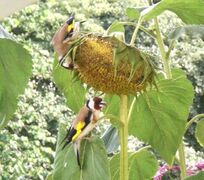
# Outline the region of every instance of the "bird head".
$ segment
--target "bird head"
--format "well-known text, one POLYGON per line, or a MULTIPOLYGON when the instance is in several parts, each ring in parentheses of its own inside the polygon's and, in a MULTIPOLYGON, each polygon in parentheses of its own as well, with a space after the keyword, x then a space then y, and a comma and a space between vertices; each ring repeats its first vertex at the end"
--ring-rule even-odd
POLYGON ((106 107, 106 103, 102 100, 103 99, 99 97, 95 97, 93 98, 88 100, 86 104, 87 107, 92 110, 101 110, 105 105, 106 107))
POLYGON ((64 41, 62 42, 67 43, 74 40, 78 37, 80 29, 80 24, 86 21, 76 22, 75 23, 75 18, 73 14, 66 22, 67 26, 67 33, 65 37, 64 36, 64 41))

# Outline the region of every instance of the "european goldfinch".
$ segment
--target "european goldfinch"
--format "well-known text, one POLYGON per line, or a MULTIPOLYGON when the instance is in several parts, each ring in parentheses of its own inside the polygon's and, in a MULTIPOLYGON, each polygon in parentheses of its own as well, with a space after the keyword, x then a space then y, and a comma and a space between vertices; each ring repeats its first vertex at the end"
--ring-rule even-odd
MULTIPOLYGON (((68 48, 70 44, 78 37, 80 29, 80 24, 84 22, 85 21, 79 22, 75 22, 75 20, 74 16, 71 16, 66 22, 67 25, 65 31, 66 29, 66 33, 63 40, 63 44, 67 44, 68 48)), ((61 58, 60 56, 59 64, 63 67, 67 69, 71 70, 75 67, 74 66, 72 62, 72 59, 70 57, 66 57, 66 52, 61 58)))
POLYGON ((68 131, 65 137, 62 142, 66 141, 62 148, 62 150, 71 142, 73 142, 74 147, 77 158, 77 162, 80 168, 81 168, 79 151, 80 149, 80 141, 87 135, 88 135, 95 126, 99 117, 100 110, 107 104, 103 101, 102 102, 102 98, 96 97, 94 97, 94 98, 87 101, 85 105, 81 108, 76 117, 73 121, 71 126, 68 131))
POLYGON ((75 21, 74 20, 74 16, 71 16, 66 22, 67 26, 66 30, 67 32, 66 36, 64 37, 64 41, 65 40, 70 37, 72 37, 74 30, 75 21))

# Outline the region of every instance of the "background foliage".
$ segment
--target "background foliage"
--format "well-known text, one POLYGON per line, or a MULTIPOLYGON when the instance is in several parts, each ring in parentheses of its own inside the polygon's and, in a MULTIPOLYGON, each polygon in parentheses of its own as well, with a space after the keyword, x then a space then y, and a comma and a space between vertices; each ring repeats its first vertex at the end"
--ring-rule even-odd
MULTIPOLYGON (((54 33, 61 24, 67 19, 70 14, 74 12, 77 20, 88 20, 83 25, 83 30, 102 32, 115 20, 125 20, 125 8, 137 6, 139 4, 130 0, 124 1, 107 0, 105 1, 100 0, 94 1, 89 0, 83 1, 79 0, 77 1, 73 0, 56 2, 55 0, 41 0, 39 4, 33 5, 1 22, 5 29, 14 35, 14 37, 28 49, 32 55, 33 65, 33 69, 32 76, 23 95, 19 98, 18 109, 6 129, 0 132, 0 169, 1 179, 44 179, 51 170, 54 158, 54 153, 56 144, 58 123, 64 121, 67 125, 71 121, 72 113, 66 106, 65 98, 60 93, 53 82, 52 75, 53 53, 50 42, 54 33)), ((191 116, 204 112, 204 74, 203 70, 204 66, 204 48, 204 42, 200 39, 193 39, 184 35, 178 39, 179 43, 176 43, 176 46, 171 55, 173 66, 180 67, 186 71, 195 88, 196 96, 191 112, 191 116)), ((161 16, 162 21, 161 26, 163 33, 167 35, 172 31, 172 27, 176 27, 183 23, 174 15, 168 12, 167 17, 161 16)), ((137 40, 138 46, 146 51, 159 54, 153 40, 142 32, 140 32, 137 40)), ((197 150, 202 150, 194 138, 194 127, 192 126, 186 135, 188 144, 192 146, 197 150)), ((98 129, 99 135, 106 127, 106 125, 101 125, 98 129)), ((133 30, 128 27, 128 35, 133 30)), ((166 39, 164 44, 168 45, 169 41, 166 39)), ((134 149, 138 147, 133 146, 134 149)))

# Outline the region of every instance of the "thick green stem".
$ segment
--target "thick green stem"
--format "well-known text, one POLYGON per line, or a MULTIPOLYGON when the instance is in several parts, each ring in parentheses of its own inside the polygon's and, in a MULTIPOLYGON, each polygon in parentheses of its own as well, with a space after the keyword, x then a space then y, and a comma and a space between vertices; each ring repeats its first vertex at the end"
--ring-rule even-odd
POLYGON ((121 125, 119 130, 120 134, 120 168, 120 180, 128 180, 128 155, 127 151, 128 141, 128 123, 127 119, 128 115, 128 97, 125 95, 121 95, 120 98, 120 120, 122 125, 121 125))
POLYGON ((136 100, 136 97, 134 97, 134 99, 132 101, 131 105, 129 109, 128 116, 128 121, 127 119, 128 123, 132 114, 133 108, 135 104, 136 100))
POLYGON ((185 153, 183 140, 181 143, 178 151, 179 155, 179 160, 181 172, 180 178, 181 176, 181 180, 184 180, 186 176, 186 168, 185 153))
POLYGON ((171 79, 172 77, 170 66, 168 56, 167 58, 167 54, 165 50, 164 44, 162 38, 161 33, 158 22, 157 18, 155 18, 154 21, 155 22, 155 26, 157 37, 157 43, 159 47, 161 55, 162 56, 164 69, 166 76, 167 79, 171 79))
MULTIPOLYGON (((163 61, 164 70, 167 79, 171 79, 172 77, 169 61, 169 55, 173 47, 170 47, 168 52, 165 51, 165 49, 159 26, 157 18, 154 19, 155 25, 155 26, 157 37, 157 43, 159 47, 160 51, 163 61)), ((180 145, 178 150, 179 154, 180 167, 181 171, 181 180, 183 180, 186 176, 186 171, 185 154, 184 145, 183 140, 180 145)))

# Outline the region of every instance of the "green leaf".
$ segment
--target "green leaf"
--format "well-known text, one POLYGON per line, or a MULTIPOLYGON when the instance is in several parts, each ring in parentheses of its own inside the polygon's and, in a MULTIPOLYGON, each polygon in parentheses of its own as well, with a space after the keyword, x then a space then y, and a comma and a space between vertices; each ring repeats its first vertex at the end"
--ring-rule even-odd
POLYGON ((116 95, 110 95, 106 94, 104 99, 107 104, 107 107, 105 109, 104 114, 108 116, 110 115, 114 117, 107 117, 110 118, 110 120, 111 124, 115 127, 119 127, 121 125, 119 119, 119 109, 120 97, 116 95))
MULTIPOLYGON (((158 166, 158 164, 156 158, 148 151, 144 149, 129 155, 128 163, 129 165, 129 180, 137 180, 135 179, 142 180, 150 180, 155 174, 157 170, 158 166)), ((112 180, 116 180, 120 179, 119 177, 120 172, 119 171, 120 159, 119 154, 117 154, 110 160, 111 172, 111 174, 112 180)))
POLYGON ((195 131, 196 138, 200 145, 204 147, 204 119, 202 119, 197 123, 196 128, 196 133, 195 131))
POLYGON ((203 180, 204 178, 204 171, 200 172, 198 174, 185 178, 185 180, 203 180))
POLYGON ((200 39, 204 40, 204 25, 187 25, 185 26, 179 27, 174 30, 174 31, 169 34, 169 39, 178 39, 184 34, 188 36, 193 39, 194 38, 202 38, 200 39))
POLYGON ((111 176, 111 180, 119 180, 120 178, 120 154, 117 154, 113 156, 110 160, 110 164, 111 176))
POLYGON ((104 100, 107 104, 107 107, 105 109, 104 114, 110 114, 115 116, 118 117, 119 113, 119 107, 120 97, 116 95, 110 95, 106 94, 104 100))
POLYGON ((119 22, 116 21, 112 23, 107 30, 107 34, 110 34, 116 32, 120 32, 124 33, 125 31, 125 29, 123 25, 119 22))
POLYGON ((156 159, 153 154, 148 151, 144 149, 145 150, 139 150, 138 152, 131 154, 131 156, 129 158, 129 171, 130 175, 129 180, 143 179, 145 180, 152 179, 156 172, 158 167, 158 163, 156 159))
POLYGON ((141 12, 141 17, 145 20, 149 20, 154 18, 162 13, 166 10, 172 11, 173 12, 184 22, 188 24, 204 24, 204 1, 202 0, 163 0, 158 3, 149 7, 141 12))
POLYGON ((127 8, 126 11, 127 17, 132 20, 138 20, 140 16, 140 11, 135 8, 127 8))
POLYGON ((59 88, 64 94, 67 100, 67 104, 70 109, 76 113, 77 113, 84 104, 85 97, 86 91, 80 81, 74 81, 73 78, 73 72, 62 67, 58 64, 57 59, 56 57, 54 61, 53 72, 54 80, 57 85, 59 88))
POLYGON ((93 180, 110 180, 110 173, 109 164, 105 149, 103 142, 100 138, 95 137, 90 139, 91 140, 83 140, 81 144, 80 152, 81 156, 80 157, 82 168, 83 169, 80 169, 77 163, 76 155, 75 155, 74 151, 73 144, 71 144, 63 150, 61 148, 63 144, 61 146, 60 144, 65 135, 65 129, 63 125, 60 125, 59 131, 59 135, 56 154, 54 165, 53 178, 53 180, 82 180, 80 179, 86 180, 90 180, 90 178, 93 180))
POLYGON ((118 130, 115 127, 111 126, 105 131, 105 132, 102 136, 102 138, 104 142, 106 149, 107 153, 110 154, 116 152, 118 150, 119 144, 118 130))
POLYGON ((131 73, 127 74, 129 82, 130 82, 139 68, 142 69, 144 68, 143 75, 145 75, 139 78, 138 77, 138 82, 134 82, 141 85, 147 82, 147 78, 148 79, 148 83, 153 76, 154 78, 155 73, 153 61, 153 57, 146 53, 141 51, 138 49, 125 43, 126 42, 122 41, 116 37, 112 36, 113 37, 107 36, 108 37, 104 37, 104 39, 109 41, 112 43, 113 51, 113 63, 115 70, 114 74, 116 78, 117 72, 117 68, 121 69, 119 70, 121 71, 123 67, 118 65, 127 61, 131 66, 128 68, 130 68, 130 72, 131 73))
POLYGON ((53 174, 51 173, 47 175, 46 180, 53 180, 53 174))
POLYGON ((160 76, 157 84, 159 90, 153 89, 139 96, 134 106, 131 118, 129 124, 129 133, 150 144, 154 149, 158 151, 164 160, 171 164, 184 134, 185 130, 186 122, 189 112, 190 105, 192 104, 193 98, 194 93, 193 88, 189 80, 187 80, 184 72, 180 70, 172 70, 173 79, 165 79, 160 76))
POLYGON ((27 50, 23 48, 23 46, 9 39, 6 39, 0 38, 0 129, 4 128, 15 111, 17 107, 17 99, 19 95, 23 93, 26 86, 31 75, 32 65, 31 57, 27 50))

